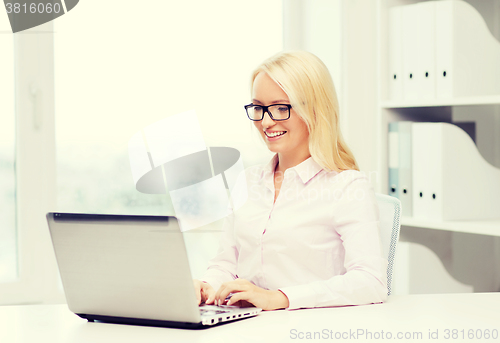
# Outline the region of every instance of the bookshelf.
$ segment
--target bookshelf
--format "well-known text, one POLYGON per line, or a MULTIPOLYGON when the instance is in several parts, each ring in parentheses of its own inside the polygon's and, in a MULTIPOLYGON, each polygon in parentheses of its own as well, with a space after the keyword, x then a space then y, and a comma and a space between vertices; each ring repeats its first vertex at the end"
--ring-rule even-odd
MULTIPOLYGON (((477 146, 479 151, 488 162, 496 167, 500 167, 500 104, 500 94, 465 96, 442 99, 433 98, 424 100, 390 100, 389 83, 389 78, 383 76, 389 74, 390 69, 388 56, 389 46, 389 12, 392 7, 416 4, 425 1, 411 0, 380 0, 378 4, 377 15, 379 48, 377 50, 379 90, 378 94, 377 117, 380 127, 379 137, 381 142, 378 172, 382 177, 382 192, 387 194, 388 184, 388 172, 387 167, 388 157, 387 126, 389 122, 401 120, 419 122, 433 121, 453 123, 466 120, 475 122, 481 118, 482 124, 476 126, 477 146)), ((496 236, 500 236, 500 220, 448 221, 432 221, 409 217, 403 217, 402 226, 417 227, 439 230, 496 236)), ((466 2, 476 9, 483 18, 490 33, 496 40, 500 42, 500 2, 493 0, 455 0, 466 2)))
MULTIPOLYGON (((425 287, 418 285, 411 289, 397 289, 398 284, 410 285, 411 274, 416 272, 410 270, 419 261, 426 261, 425 254, 434 254, 436 263, 425 266, 429 283, 437 290, 448 289, 449 292, 469 292, 472 284, 474 292, 483 291, 498 291, 500 284, 500 218, 491 220, 449 221, 426 220, 407 216, 401 218, 402 236, 409 239, 400 243, 399 261, 404 261, 401 268, 395 272, 395 293, 415 293, 424 292, 425 287), (428 250, 409 249, 418 244, 428 250)), ((478 94, 443 99, 433 98, 425 100, 391 100, 390 95, 389 76, 389 43, 390 9, 395 6, 410 5, 424 2, 427 0, 377 0, 376 22, 378 47, 376 48, 378 93, 376 108, 377 137, 380 141, 378 150, 377 171, 381 176, 381 192, 388 194, 388 123, 395 121, 436 122, 458 123, 467 121, 475 123, 475 138, 476 145, 483 158, 496 168, 500 167, 500 94, 478 94)), ((476 9, 482 16, 492 36, 500 43, 500 0, 455 0, 465 1, 476 9)), ((500 204, 482 204, 483 199, 474 199, 474 206, 498 206, 500 215, 500 204)))
POLYGON ((488 105, 500 105, 500 95, 490 95, 488 96, 476 96, 455 98, 447 100, 437 100, 415 101, 388 101, 390 100, 381 101, 380 107, 384 109, 412 108, 427 107, 459 106, 488 105))
MULTIPOLYGON (((454 123, 475 121, 476 125, 476 145, 483 158, 492 165, 500 168, 500 93, 476 94, 472 96, 452 97, 445 100, 398 101, 390 100, 388 82, 388 49, 389 9, 396 6, 416 4, 427 0, 318 0, 312 1, 286 0, 284 20, 285 49, 303 49, 314 53, 326 63, 332 74, 339 98, 341 118, 341 129, 362 170, 367 172, 376 192, 388 194, 388 123, 395 121, 438 122, 454 123)), ((434 288, 437 293, 443 290, 468 292, 473 284, 475 291, 499 291, 500 284, 500 220, 448 221, 433 221, 402 217, 402 233, 405 239, 412 239, 401 243, 395 261, 412 261, 413 265, 405 264, 406 269, 413 266, 429 272, 424 281, 441 286, 434 288), (440 267, 425 264, 426 258, 418 254, 424 250, 434 254, 432 260, 441 263, 440 267), (405 248, 403 243, 414 243, 420 245, 418 250, 408 244, 405 248), (444 268, 449 275, 442 276, 444 268)), ((500 42, 500 0, 467 0, 483 17, 491 34, 500 42)), ((432 287, 417 289, 409 289, 410 293, 424 292, 432 287)), ((481 198, 475 202, 481 204, 481 198)))
POLYGON ((401 225, 409 227, 417 227, 430 229, 475 234, 486 235, 494 237, 500 237, 500 220, 469 221, 431 221, 416 219, 412 217, 407 217, 403 216, 401 219, 401 225))

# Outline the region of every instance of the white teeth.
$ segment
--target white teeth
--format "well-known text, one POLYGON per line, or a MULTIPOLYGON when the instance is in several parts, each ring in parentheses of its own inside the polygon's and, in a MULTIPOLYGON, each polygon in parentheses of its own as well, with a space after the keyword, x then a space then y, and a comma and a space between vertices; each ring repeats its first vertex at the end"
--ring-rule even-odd
POLYGON ((286 131, 283 131, 279 132, 265 132, 267 136, 271 138, 282 135, 285 133, 286 133, 286 131))

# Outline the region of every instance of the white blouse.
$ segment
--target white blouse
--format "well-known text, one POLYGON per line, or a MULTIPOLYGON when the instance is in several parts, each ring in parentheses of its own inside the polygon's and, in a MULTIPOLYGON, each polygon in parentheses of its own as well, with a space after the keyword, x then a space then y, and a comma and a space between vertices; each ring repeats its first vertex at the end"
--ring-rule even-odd
POLYGON ((245 171, 248 194, 248 199, 244 205, 225 219, 224 232, 217 255, 209 263, 209 267, 201 280, 208 282, 216 291, 223 282, 244 278, 264 289, 280 290, 289 298, 289 309, 365 304, 384 302, 387 297, 387 261, 382 255, 379 228, 379 213, 373 189, 366 176, 359 171, 327 172, 310 157, 297 166, 286 170, 279 194, 275 203, 274 170, 279 158, 276 154, 267 165, 252 167, 245 171))

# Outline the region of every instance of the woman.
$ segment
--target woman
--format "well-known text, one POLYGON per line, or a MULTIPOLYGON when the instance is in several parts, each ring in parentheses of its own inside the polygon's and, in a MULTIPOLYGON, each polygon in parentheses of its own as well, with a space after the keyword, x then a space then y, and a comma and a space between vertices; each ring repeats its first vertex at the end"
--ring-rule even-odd
POLYGON ((315 56, 306 52, 283 52, 265 61, 252 73, 252 104, 245 106, 248 116, 253 122, 270 150, 276 154, 267 165, 249 168, 246 172, 249 198, 244 206, 227 217, 225 224, 225 231, 217 256, 211 260, 207 271, 201 280, 194 280, 199 302, 232 305, 249 303, 266 310, 367 304, 382 302, 387 298, 386 260, 382 257, 378 221, 378 209, 373 190, 367 178, 359 171, 354 157, 342 139, 338 122, 338 104, 332 79, 325 65, 315 56))

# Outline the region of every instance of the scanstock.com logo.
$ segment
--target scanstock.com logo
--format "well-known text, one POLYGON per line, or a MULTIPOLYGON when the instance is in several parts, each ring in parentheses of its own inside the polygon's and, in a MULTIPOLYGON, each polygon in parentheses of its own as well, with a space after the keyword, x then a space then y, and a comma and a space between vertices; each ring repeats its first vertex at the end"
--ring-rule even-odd
POLYGON ((79 0, 4 0, 5 8, 8 15, 13 34, 14 33, 26 30, 51 21, 63 15, 71 10, 78 4, 79 0))

